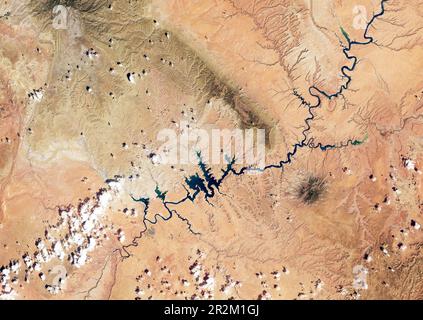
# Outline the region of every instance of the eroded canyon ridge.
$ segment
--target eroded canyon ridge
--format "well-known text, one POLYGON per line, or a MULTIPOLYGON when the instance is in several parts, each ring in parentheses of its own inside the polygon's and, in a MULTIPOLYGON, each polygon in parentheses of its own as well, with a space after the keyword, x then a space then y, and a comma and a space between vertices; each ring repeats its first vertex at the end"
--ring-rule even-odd
POLYGON ((281 0, 48 0, 9 0, 0 2, 0 299, 423 299, 423 168, 423 2, 419 0, 359 0, 355 1, 281 0), (217 149, 222 161, 211 161, 206 152, 197 151, 202 139, 193 139, 189 132, 212 138, 214 132, 254 132, 264 130, 265 165, 245 164, 224 152, 231 149, 231 139, 217 149), (186 136, 195 155, 193 162, 180 160, 186 136), (163 159, 169 153, 169 141, 179 147, 178 158, 171 163, 163 159), (176 141, 165 140, 162 133, 166 133, 176 141))

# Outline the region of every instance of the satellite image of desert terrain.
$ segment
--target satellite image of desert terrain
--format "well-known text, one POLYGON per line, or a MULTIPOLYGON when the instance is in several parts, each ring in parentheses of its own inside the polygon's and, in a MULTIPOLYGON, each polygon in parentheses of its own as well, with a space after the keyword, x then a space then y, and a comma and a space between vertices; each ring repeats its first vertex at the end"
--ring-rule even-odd
POLYGON ((423 53, 423 0, 0 0, 0 300, 402 300, 423 300, 423 53))

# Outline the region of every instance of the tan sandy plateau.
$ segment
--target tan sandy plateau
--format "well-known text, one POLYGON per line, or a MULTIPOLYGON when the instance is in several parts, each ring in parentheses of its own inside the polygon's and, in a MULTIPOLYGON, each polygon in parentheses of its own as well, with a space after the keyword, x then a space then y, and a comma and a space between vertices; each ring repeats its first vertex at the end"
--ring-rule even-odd
MULTIPOLYGON (((423 299, 423 120, 423 2, 419 0, 360 1, 326 0, 12 0, 0 2, 0 299, 423 299), (291 162, 259 173, 233 174, 242 168, 237 163, 209 198, 201 191, 195 199, 179 202, 190 191, 185 179, 201 173, 198 165, 157 163, 155 156, 163 142, 156 138, 163 128, 183 132, 185 126, 202 130, 265 128, 266 164, 276 166, 289 155, 291 162), (369 44, 348 46, 348 40, 364 43, 371 37, 369 44)), ((226 165, 209 164, 210 173, 219 179, 226 165)))

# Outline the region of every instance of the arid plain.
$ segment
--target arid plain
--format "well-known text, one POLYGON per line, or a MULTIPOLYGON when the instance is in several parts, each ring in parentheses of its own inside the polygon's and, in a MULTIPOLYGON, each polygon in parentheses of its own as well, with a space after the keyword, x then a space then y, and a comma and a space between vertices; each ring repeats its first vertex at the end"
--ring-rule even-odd
POLYGON ((107 0, 16 0, 0 2, 0 267, 0 298, 14 299, 423 299, 423 154, 423 3, 418 0, 386 0, 334 1, 302 0, 169 0, 139 1, 107 0), (164 164, 156 157, 163 142, 156 138, 162 130, 184 131, 188 129, 265 129, 266 171, 241 173, 243 165, 208 164, 209 172, 194 164, 164 164), (187 184, 197 172, 207 184, 197 184, 198 193, 187 184), (196 198, 182 201, 188 194, 196 198))

